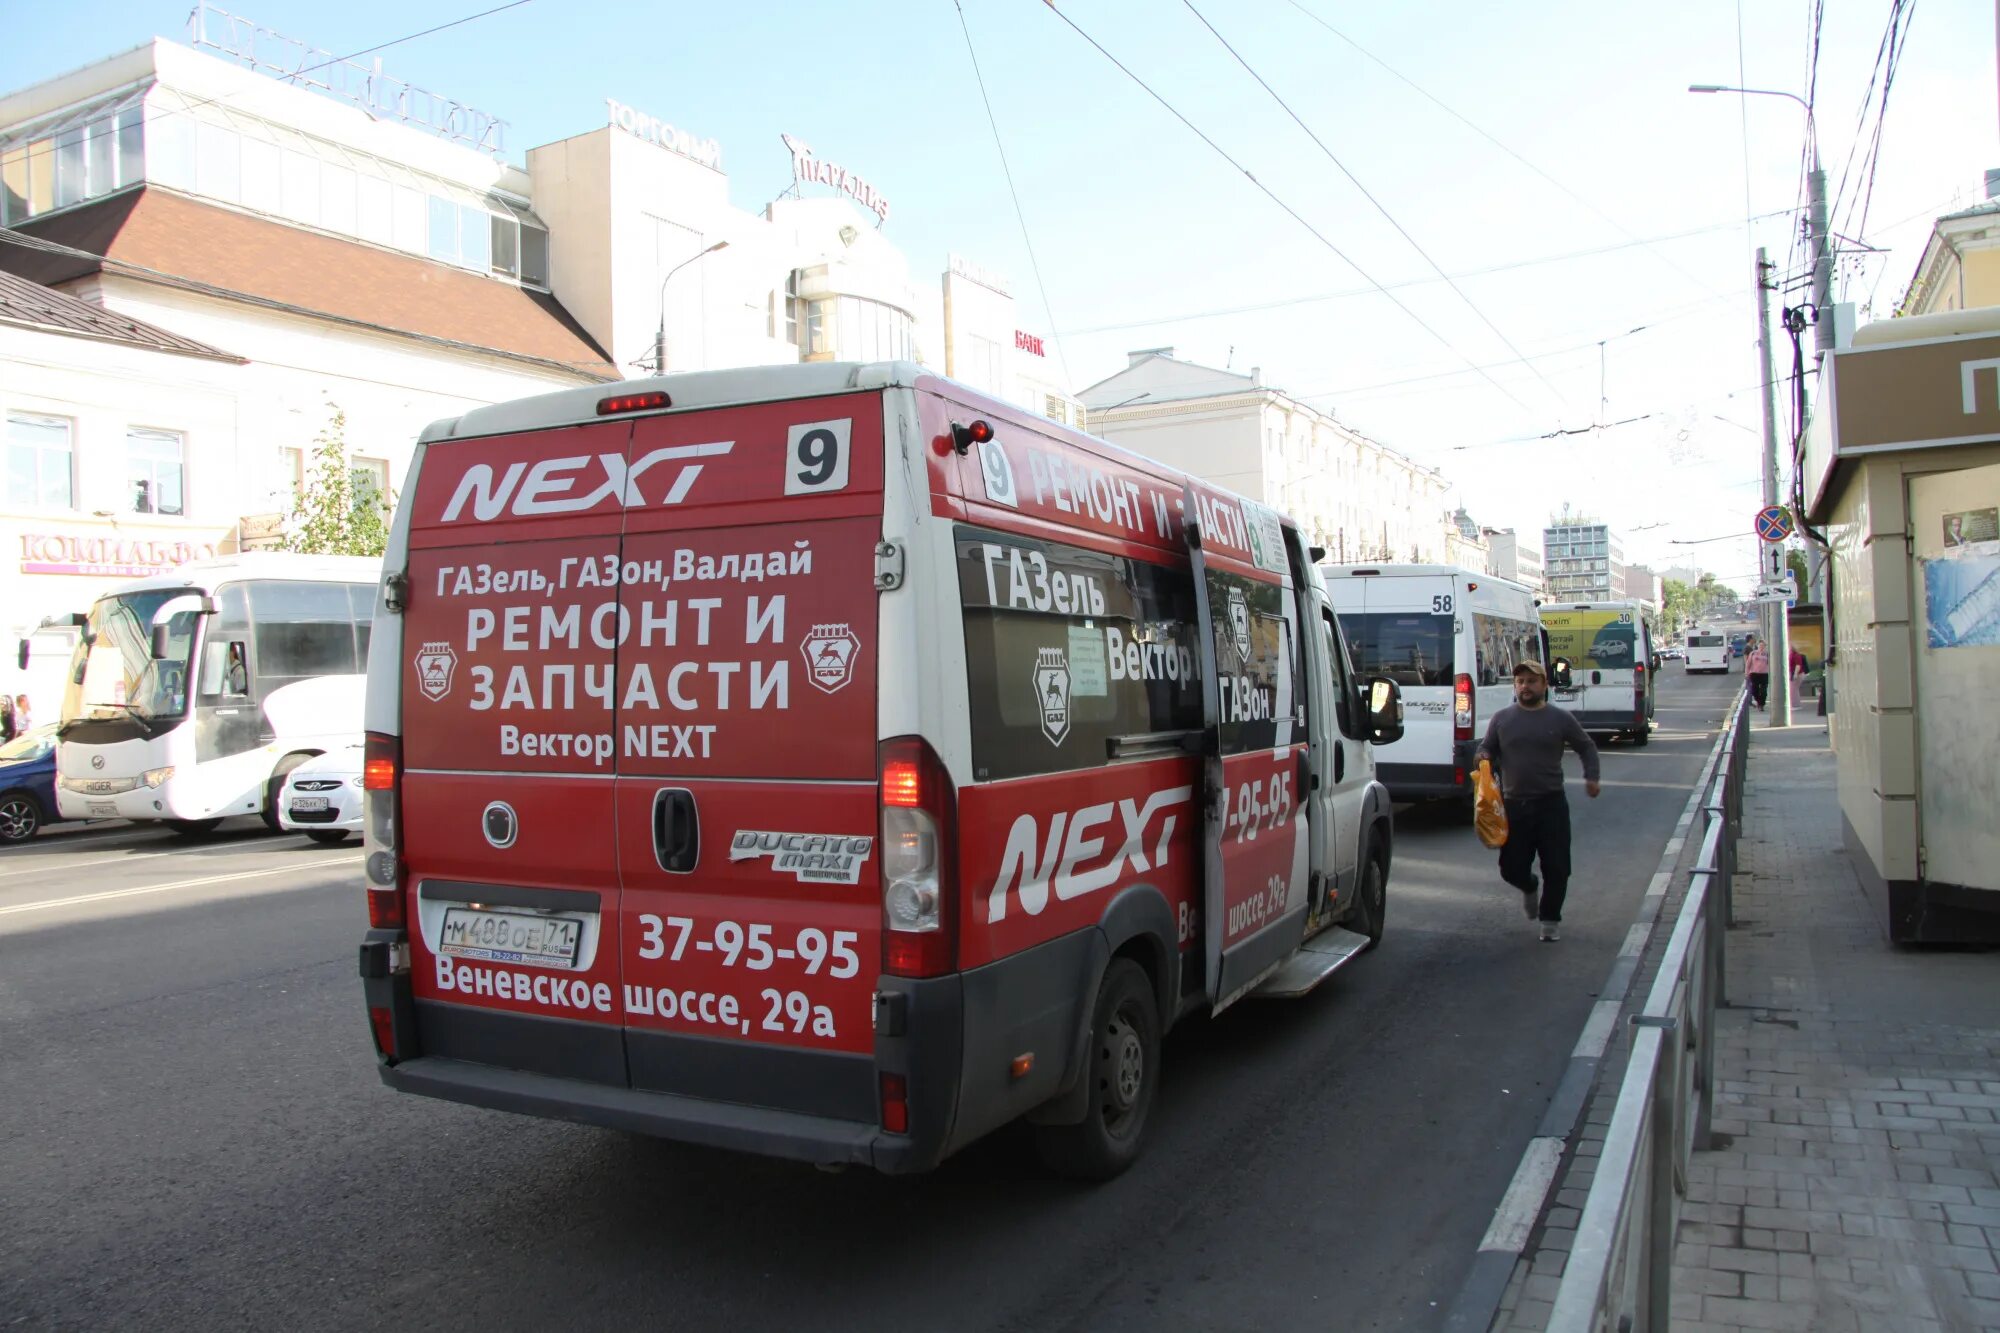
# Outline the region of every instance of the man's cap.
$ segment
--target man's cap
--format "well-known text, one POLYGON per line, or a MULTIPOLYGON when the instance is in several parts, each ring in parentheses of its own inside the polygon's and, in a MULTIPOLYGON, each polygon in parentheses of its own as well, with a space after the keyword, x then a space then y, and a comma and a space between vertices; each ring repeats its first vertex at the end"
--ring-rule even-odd
POLYGON ((1514 666, 1513 675, 1517 677, 1525 674, 1546 680, 1546 673, 1542 665, 1538 662, 1531 659, 1521 661, 1514 666))

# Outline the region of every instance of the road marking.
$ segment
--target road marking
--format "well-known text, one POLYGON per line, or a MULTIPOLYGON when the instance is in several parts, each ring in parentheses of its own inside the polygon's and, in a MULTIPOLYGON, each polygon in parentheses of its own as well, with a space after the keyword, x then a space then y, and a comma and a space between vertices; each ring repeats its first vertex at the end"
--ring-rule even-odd
POLYGON ((93 865, 115 863, 127 863, 175 854, 171 851, 126 855, 104 856, 82 861, 62 860, 53 860, 40 863, 31 868, 16 870, 0 871, 0 877, 11 877, 20 875, 62 873, 75 869, 93 865))
POLYGON ((1565 1140, 1554 1137, 1541 1137, 1532 1139, 1480 1245, 1480 1250, 1495 1250, 1518 1254, 1523 1250, 1561 1160, 1565 1140))
MULTIPOLYGON (((1663 896, 1670 885, 1672 878, 1672 867, 1657 871, 1651 880, 1644 896, 1649 898, 1663 896)), ((1650 932, 1651 922, 1645 924, 1643 928, 1650 932)))
POLYGON ((316 869, 323 866, 360 864, 364 858, 360 856, 348 857, 175 881, 163 884, 130 888, 0 907, 0 916, 22 913, 158 893, 181 889, 289 873, 303 869, 316 869))
POLYGON ((1634 924, 1628 931, 1625 944, 1621 947, 1618 958, 1635 957, 1642 953, 1651 933, 1651 922, 1640 922, 1634 924))
POLYGON ((1598 1000, 1594 1005, 1572 1053, 1572 1058, 1585 1059, 1596 1059, 1601 1057, 1608 1044, 1623 1004, 1623 996, 1598 1000))

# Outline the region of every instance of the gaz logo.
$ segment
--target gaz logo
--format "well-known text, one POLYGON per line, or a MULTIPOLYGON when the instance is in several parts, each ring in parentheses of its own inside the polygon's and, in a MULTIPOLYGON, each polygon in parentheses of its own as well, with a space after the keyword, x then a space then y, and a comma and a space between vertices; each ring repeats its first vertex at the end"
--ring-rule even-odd
POLYGON ((1251 632, 1249 611, 1245 595, 1240 588, 1230 587, 1227 601, 1228 629, 1230 644, 1234 649, 1239 663, 1248 662, 1251 651, 1251 632))
POLYGON ((989 439, 979 445, 982 478, 988 500, 993 503, 1018 508, 1018 499, 1013 469, 1003 446, 996 440, 989 439))
POLYGON ((843 688, 851 681, 860 644, 849 623, 816 624, 801 646, 812 684, 824 692, 832 694, 843 688))
POLYGON ((1058 648, 1041 648, 1032 677, 1041 714, 1042 729, 1051 744, 1059 746, 1070 731, 1070 709, 1071 675, 1064 651, 1058 648))
POLYGON ((442 700, 450 691, 457 659, 453 646, 448 642, 430 642, 422 645, 415 661, 421 692, 432 701, 442 700))

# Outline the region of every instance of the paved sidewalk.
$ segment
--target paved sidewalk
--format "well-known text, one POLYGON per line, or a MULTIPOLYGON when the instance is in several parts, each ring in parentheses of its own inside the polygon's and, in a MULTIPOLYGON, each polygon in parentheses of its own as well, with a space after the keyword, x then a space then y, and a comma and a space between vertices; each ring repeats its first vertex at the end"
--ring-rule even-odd
MULTIPOLYGON (((1716 1149, 1695 1155, 1677 1249, 1672 1306, 1674 1331, 1756 1329, 1873 1333, 1879 1330, 2000 1330, 2000 952, 1894 949, 1868 907, 1841 841, 1834 761, 1824 721, 1795 713, 1802 723, 1778 732, 1753 722, 1736 904, 1727 957, 1730 1007, 1718 1016, 1716 1149)), ((1620 1042, 1567 1156, 1559 1186, 1511 1285, 1496 1328, 1539 1329, 1546 1319, 1624 1065, 1620 1042)), ((1677 891, 1661 921, 1679 909, 1677 891)))
POLYGON ((1733 1140, 1695 1158, 1676 1260, 1674 1327, 1828 1330, 2000 1329, 2000 953, 1890 948, 1842 849, 1833 757, 1822 721, 1781 731, 1755 730, 1750 756, 1742 863, 1728 957, 1730 1008, 1721 1018, 1715 1129, 1733 1140))

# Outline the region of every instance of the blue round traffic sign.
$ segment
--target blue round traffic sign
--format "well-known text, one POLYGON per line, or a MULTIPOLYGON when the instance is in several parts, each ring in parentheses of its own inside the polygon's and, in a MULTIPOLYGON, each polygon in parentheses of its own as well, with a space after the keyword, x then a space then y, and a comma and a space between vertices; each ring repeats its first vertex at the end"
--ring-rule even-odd
POLYGON ((1788 513, 1782 506, 1772 505, 1762 509, 1756 514, 1755 524, 1757 536, 1766 543, 1782 542, 1792 534, 1792 522, 1788 513))

